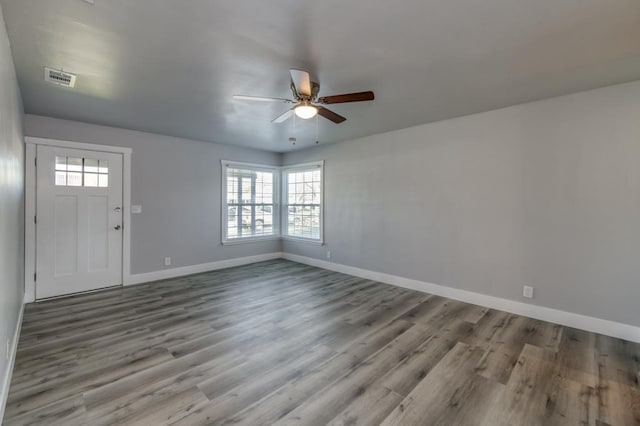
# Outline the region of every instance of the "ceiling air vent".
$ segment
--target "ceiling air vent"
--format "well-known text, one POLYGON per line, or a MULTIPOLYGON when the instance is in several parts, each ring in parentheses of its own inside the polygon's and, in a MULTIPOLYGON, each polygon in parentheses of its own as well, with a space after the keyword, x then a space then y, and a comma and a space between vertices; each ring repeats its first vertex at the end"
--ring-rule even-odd
POLYGON ((45 67, 44 71, 45 73, 44 77, 46 81, 56 84, 64 86, 73 88, 75 85, 76 75, 65 72, 51 68, 45 67))

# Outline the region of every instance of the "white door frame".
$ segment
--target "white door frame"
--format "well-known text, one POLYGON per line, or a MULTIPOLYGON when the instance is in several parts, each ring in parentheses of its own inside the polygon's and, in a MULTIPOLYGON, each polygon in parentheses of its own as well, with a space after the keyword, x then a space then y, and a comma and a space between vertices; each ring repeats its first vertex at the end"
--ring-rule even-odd
POLYGON ((41 145, 122 154, 123 158, 123 216, 122 285, 128 285, 132 283, 130 266, 131 234, 131 161, 132 149, 127 147, 121 147, 34 137, 26 136, 25 141, 26 146, 25 159, 26 164, 25 171, 25 282, 25 290, 24 303, 35 302, 36 282, 35 278, 36 258, 36 226, 35 222, 36 210, 36 156, 37 146, 41 145))

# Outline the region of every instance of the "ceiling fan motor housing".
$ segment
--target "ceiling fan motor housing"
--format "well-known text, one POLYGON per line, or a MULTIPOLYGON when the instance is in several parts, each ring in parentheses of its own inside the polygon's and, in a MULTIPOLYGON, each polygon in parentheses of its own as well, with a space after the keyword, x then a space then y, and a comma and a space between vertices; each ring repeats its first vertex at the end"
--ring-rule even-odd
POLYGON ((294 98, 301 101, 303 100, 310 101, 315 101, 319 92, 320 88, 320 84, 316 82, 311 81, 311 95, 309 96, 303 95, 298 92, 293 81, 292 81, 290 86, 293 94, 294 98))

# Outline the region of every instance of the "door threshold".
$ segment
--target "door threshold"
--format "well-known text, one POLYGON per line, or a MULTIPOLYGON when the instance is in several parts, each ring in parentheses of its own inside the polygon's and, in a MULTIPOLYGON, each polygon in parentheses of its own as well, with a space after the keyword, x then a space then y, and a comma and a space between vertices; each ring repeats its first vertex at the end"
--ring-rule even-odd
POLYGON ((122 284, 113 286, 103 287, 96 289, 73 293, 45 298, 35 299, 35 303, 45 302, 65 298, 69 298, 99 292, 116 289, 117 288, 123 288, 122 284))

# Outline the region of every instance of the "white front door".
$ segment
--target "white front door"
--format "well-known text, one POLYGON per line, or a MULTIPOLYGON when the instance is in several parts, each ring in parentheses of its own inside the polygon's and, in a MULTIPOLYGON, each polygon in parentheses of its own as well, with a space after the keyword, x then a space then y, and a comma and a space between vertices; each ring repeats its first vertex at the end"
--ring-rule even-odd
POLYGON ((122 240, 123 160, 121 154, 38 145, 37 149, 36 244, 36 299, 40 299, 108 287, 122 284, 122 240))

